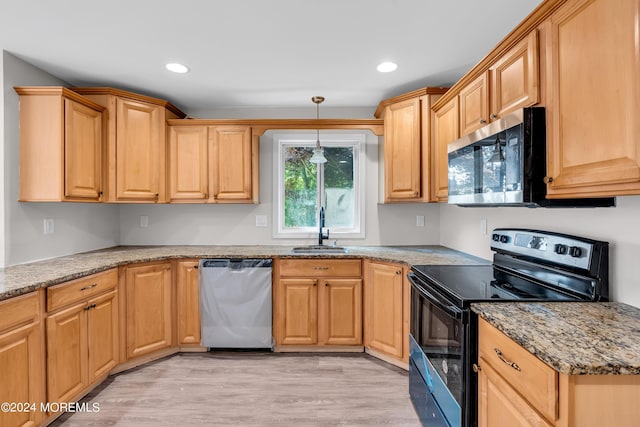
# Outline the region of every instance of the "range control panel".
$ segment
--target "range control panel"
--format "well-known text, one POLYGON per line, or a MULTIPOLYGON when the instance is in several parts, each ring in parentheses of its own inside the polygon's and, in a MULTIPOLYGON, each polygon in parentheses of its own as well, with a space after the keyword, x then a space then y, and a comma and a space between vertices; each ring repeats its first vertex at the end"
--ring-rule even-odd
POLYGON ((523 229, 495 229, 492 234, 491 249, 498 252, 506 252, 538 259, 575 268, 589 270, 594 247, 598 243, 604 243, 578 237, 543 231, 523 229))

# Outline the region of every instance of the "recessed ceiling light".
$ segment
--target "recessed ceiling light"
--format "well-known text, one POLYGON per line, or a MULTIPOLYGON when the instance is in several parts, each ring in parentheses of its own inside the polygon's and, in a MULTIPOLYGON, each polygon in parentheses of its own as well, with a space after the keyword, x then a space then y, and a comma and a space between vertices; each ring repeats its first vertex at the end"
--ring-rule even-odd
POLYGON ((182 64, 176 63, 169 63, 165 65, 165 66, 168 70, 177 73, 186 73, 190 70, 189 69, 188 67, 182 64))
POLYGON ((397 64, 393 62, 383 62, 377 66, 377 71, 385 73, 387 72, 391 72, 397 69, 397 64))

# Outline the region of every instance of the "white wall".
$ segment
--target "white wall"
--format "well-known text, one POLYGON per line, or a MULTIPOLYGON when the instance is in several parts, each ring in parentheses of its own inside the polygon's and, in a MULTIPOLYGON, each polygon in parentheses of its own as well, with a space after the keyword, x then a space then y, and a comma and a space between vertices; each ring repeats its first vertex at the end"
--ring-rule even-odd
POLYGON ((4 190, 4 223, 4 265, 11 265, 107 247, 116 245, 119 234, 118 213, 118 206, 110 205, 71 203, 18 203, 19 149, 19 98, 12 86, 29 85, 67 85, 66 83, 4 51, 3 52, 3 82, 4 134, 4 160, 3 164, 4 190), (55 233, 44 236, 43 231, 43 221, 46 217, 54 219, 55 233))
MULTIPOLYGON (((120 243, 124 245, 145 244, 231 244, 250 245, 257 244, 294 245, 315 243, 315 239, 289 240, 272 238, 273 226, 273 142, 269 132, 260 139, 260 205, 123 205, 120 210, 120 243), (266 215, 269 227, 255 227, 255 215, 266 215), (140 228, 140 215, 149 216, 149 228, 140 228)), ((332 234, 330 241, 337 239, 339 244, 348 245, 439 244, 439 207, 435 205, 412 204, 396 205, 379 205, 378 197, 377 137, 367 131, 366 152, 366 239, 342 239, 332 234), (425 215, 425 227, 415 227, 416 215, 425 215)))
POLYGON ((451 205, 441 205, 440 226, 441 244, 448 247, 470 253, 487 259, 491 259, 490 242, 491 229, 501 227, 523 227, 567 233, 594 239, 608 241, 610 245, 610 299, 640 307, 640 223, 639 219, 640 207, 640 196, 635 196, 617 197, 617 208, 558 209, 498 208, 463 208, 451 205), (480 234, 480 219, 487 219, 488 235, 480 234))

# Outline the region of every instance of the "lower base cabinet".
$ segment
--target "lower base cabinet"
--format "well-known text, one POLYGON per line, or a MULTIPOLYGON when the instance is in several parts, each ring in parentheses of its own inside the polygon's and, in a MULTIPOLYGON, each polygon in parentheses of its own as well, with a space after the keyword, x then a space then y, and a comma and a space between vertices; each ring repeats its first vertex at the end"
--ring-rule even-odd
POLYGON ((365 285, 364 289, 365 309, 365 327, 364 331, 365 347, 408 364, 409 344, 408 340, 409 330, 409 309, 410 285, 406 277, 406 267, 399 264, 365 261, 365 285))
POLYGON ((99 380, 107 376, 119 361, 119 322, 117 280, 117 270, 112 270, 55 286, 47 289, 47 299, 48 313, 46 321, 47 356, 47 401, 52 402, 72 402, 99 380))
POLYGON ((174 292, 172 284, 171 267, 171 262, 162 262, 149 264, 122 267, 121 274, 121 281, 124 285, 125 299, 125 347, 127 360, 152 353, 159 350, 173 346, 174 292))
POLYGON ((0 411, 0 426, 34 426, 39 424, 43 418, 43 414, 39 412, 41 402, 45 402, 45 380, 44 373, 45 353, 42 345, 44 329, 40 319, 41 315, 40 292, 34 292, 0 302, 0 362, 0 403, 14 403, 18 405, 28 404, 33 410, 20 410, 17 406, 15 411, 0 411))
POLYGON ((287 346, 358 346, 362 347, 362 285, 360 260, 287 259, 276 262, 276 280, 274 288, 274 333, 277 346, 283 349, 287 346))
POLYGON ((629 427, 637 426, 640 418, 640 375, 568 375, 557 372, 485 321, 480 318, 479 325, 478 395, 478 427, 509 426, 519 427, 540 426, 573 427, 599 427, 606 426, 629 427))
POLYGON ((201 329, 199 299, 199 261, 196 259, 177 261, 175 270, 176 274, 177 325, 178 345, 181 347, 199 347, 201 342, 201 329))

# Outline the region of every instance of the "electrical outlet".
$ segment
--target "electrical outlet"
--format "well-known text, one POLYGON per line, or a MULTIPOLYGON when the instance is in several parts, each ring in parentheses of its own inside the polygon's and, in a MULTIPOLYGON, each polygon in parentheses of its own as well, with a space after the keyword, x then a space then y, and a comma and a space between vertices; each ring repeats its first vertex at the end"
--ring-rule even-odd
POLYGON ((424 227, 425 225, 425 216, 421 215, 417 215, 416 218, 416 226, 419 227, 424 227))
POLYGON ((54 219, 44 219, 43 224, 43 233, 46 235, 55 233, 54 232, 54 219))
POLYGON ((149 224, 149 217, 146 215, 141 215, 140 218, 140 227, 143 228, 147 228, 149 224))
POLYGON ((267 216, 265 215, 256 215, 255 219, 255 223, 256 227, 267 227, 267 216))
POLYGON ((485 219, 481 219, 480 222, 480 232, 482 235, 486 235, 487 233, 487 220, 485 219))

